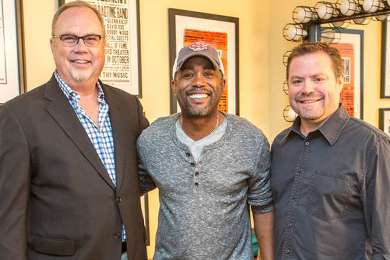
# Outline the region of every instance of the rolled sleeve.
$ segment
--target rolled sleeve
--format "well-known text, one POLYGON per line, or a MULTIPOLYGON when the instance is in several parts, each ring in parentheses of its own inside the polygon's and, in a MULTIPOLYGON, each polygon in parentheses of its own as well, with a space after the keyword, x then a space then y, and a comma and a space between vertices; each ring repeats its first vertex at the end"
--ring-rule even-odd
POLYGON ((257 158, 254 167, 253 175, 249 180, 248 200, 248 204, 250 204, 254 213, 263 213, 272 212, 274 208, 272 197, 272 193, 270 183, 270 165, 271 161, 270 152, 270 147, 268 142, 264 136, 264 141, 259 145, 257 158))
POLYGON ((366 181, 364 201, 365 216, 367 228, 371 243, 373 260, 385 260, 390 259, 390 195, 390 138, 384 138, 376 142, 367 160, 366 181))

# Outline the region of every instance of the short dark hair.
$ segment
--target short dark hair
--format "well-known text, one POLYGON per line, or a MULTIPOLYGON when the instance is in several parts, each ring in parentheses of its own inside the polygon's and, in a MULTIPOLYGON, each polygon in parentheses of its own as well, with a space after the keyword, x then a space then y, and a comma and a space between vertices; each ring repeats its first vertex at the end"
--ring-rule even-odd
POLYGON ((304 55, 319 52, 324 52, 329 55, 333 65, 333 71, 337 80, 339 78, 343 75, 342 59, 338 49, 335 48, 326 43, 316 42, 307 42, 295 47, 292 51, 288 58, 287 63, 286 76, 288 81, 289 75, 289 71, 290 65, 293 59, 304 55))
POLYGON ((52 36, 54 36, 55 26, 60 16, 65 10, 75 7, 84 7, 89 9, 93 11, 97 16, 100 22, 103 29, 103 36, 105 36, 105 30, 104 21, 102 16, 100 13, 95 7, 90 4, 86 2, 81 1, 77 0, 79 1, 69 2, 61 6, 57 11, 53 17, 52 24, 52 33, 51 31, 52 36))

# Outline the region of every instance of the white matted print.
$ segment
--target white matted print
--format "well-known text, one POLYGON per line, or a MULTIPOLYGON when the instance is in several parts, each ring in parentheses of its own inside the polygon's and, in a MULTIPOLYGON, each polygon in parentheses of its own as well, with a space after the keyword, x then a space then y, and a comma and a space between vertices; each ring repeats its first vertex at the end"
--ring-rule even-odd
MULTIPOLYGON (((105 83, 121 89, 133 95, 142 96, 141 79, 140 49, 139 28, 139 0, 104 1, 94 0, 84 0, 97 8, 103 17, 105 25, 106 33, 105 65, 101 74, 100 79, 105 83)), ((76 0, 61 0, 60 4, 74 1, 76 0)))

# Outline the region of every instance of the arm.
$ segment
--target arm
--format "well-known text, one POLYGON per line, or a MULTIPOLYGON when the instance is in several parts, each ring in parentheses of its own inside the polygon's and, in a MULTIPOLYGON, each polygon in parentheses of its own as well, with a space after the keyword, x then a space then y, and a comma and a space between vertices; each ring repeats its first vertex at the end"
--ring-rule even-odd
POLYGON ((137 143, 138 163, 139 177, 139 181, 140 195, 142 196, 143 194, 156 188, 156 185, 150 175, 147 168, 147 159, 145 154, 147 154, 146 149, 150 149, 147 144, 144 136, 142 135, 138 138, 137 143))
POLYGON ((261 213, 259 214, 253 213, 253 216, 255 232, 259 244, 261 259, 264 260, 274 260, 274 251, 273 218, 273 212, 269 212, 267 213, 261 213))
POLYGON ((264 138, 264 142, 259 146, 254 173, 249 182, 248 203, 251 204, 251 208, 253 213, 254 226, 256 235, 260 249, 261 260, 273 260, 274 256, 273 211, 274 207, 272 198, 272 194, 270 186, 270 159, 269 142, 264 138))
POLYGON ((0 110, 0 259, 10 259, 27 260, 27 211, 30 189, 31 169, 29 151, 26 138, 19 122, 14 114, 9 110, 7 106, 3 106, 0 110))
POLYGON ((384 138, 378 142, 370 152, 367 162, 365 193, 363 197, 366 224, 373 254, 372 256, 372 260, 379 260, 390 259, 390 200, 387 198, 390 198, 390 161, 389 157, 390 153, 390 138, 384 138))

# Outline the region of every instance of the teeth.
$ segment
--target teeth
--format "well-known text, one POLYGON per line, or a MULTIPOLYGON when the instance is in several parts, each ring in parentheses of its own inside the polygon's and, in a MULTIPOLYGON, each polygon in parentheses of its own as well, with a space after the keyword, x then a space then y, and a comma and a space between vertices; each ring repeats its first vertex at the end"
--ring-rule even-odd
POLYGON ((316 100, 304 100, 300 102, 304 103, 312 103, 318 101, 316 100))
POLYGON ((209 96, 206 94, 193 94, 189 96, 190 98, 195 99, 207 98, 209 96))
POLYGON ((80 63, 85 64, 83 63, 88 63, 88 61, 84 60, 77 60, 73 61, 76 63, 80 63))

